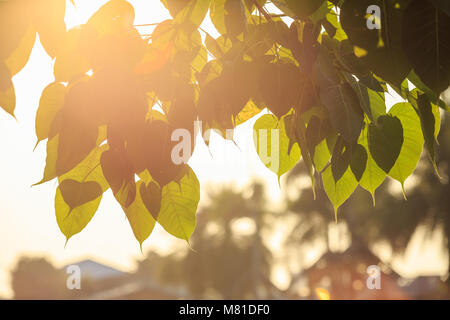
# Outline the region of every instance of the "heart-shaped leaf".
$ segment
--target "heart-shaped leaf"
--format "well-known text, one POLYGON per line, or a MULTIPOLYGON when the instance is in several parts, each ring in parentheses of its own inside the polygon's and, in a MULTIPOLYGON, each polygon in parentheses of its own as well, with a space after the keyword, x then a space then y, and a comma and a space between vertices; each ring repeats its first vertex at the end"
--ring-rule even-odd
POLYGON ((68 204, 71 209, 75 208, 98 198, 103 192, 101 187, 96 181, 79 182, 75 180, 71 179, 66 179, 61 182, 59 186, 60 191, 64 201, 68 204))
POLYGON ((400 153, 403 142, 403 129, 402 124, 398 118, 390 115, 386 115, 378 117, 378 125, 369 125, 368 140, 369 149, 372 156, 379 167, 388 173, 394 165, 400 153))
POLYGON ((142 183, 139 189, 142 200, 144 204, 147 209, 151 214, 155 220, 157 220, 161 206, 161 199, 162 195, 161 190, 158 184, 154 181, 150 181, 149 185, 145 185, 145 183, 142 183))

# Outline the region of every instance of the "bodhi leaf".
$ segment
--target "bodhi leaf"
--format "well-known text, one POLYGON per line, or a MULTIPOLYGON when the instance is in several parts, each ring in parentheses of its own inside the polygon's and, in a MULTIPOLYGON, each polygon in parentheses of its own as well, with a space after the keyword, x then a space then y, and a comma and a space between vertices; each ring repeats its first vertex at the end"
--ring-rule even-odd
POLYGON ((215 0, 211 3, 210 14, 211 20, 216 28, 220 34, 224 35, 225 34, 233 38, 235 37, 245 29, 247 24, 245 5, 244 6, 243 0, 215 0))
POLYGON ((44 90, 41 96, 38 110, 37 110, 35 126, 36 128, 36 134, 38 142, 48 138, 50 131, 51 125, 58 111, 62 108, 64 104, 64 100, 66 92, 66 88, 63 84, 58 82, 54 82, 47 86, 44 90))
POLYGON ((142 183, 139 188, 140 195, 144 204, 147 209, 151 214, 155 220, 157 219, 160 211, 161 205, 161 199, 162 195, 160 186, 154 181, 150 181, 147 185, 142 183))
POLYGON ((342 26, 348 36, 351 43, 357 48, 361 48, 365 54, 361 56, 361 60, 374 72, 397 87, 398 88, 411 69, 402 49, 401 32, 404 7, 408 0, 346 0, 342 6, 340 15, 342 26), (381 10, 381 15, 378 21, 380 28, 369 29, 368 24, 367 9, 372 5, 377 5, 381 10))
POLYGON ((421 126, 424 137, 425 146, 428 152, 431 161, 437 173, 436 160, 437 136, 439 131, 440 123, 440 116, 439 111, 437 106, 431 104, 428 98, 425 94, 420 94, 417 100, 417 107, 420 118, 421 126))
POLYGON ((258 114, 262 111, 251 99, 250 101, 248 101, 244 108, 238 113, 234 120, 234 122, 235 126, 236 126, 245 122, 250 119, 254 116, 258 114))
POLYGON ((312 14, 322 6, 324 0, 278 0, 272 2, 283 11, 283 8, 286 6, 290 9, 284 12, 289 15, 289 12, 292 12, 296 17, 304 19, 312 14))
MULTIPOLYGON (((134 235, 140 245, 142 251, 142 245, 143 241, 147 239, 150 235, 155 225, 156 221, 147 209, 141 196, 140 192, 137 192, 133 202, 126 208, 123 208, 132 229, 134 235)), ((136 184, 137 189, 140 190, 145 184, 144 180, 139 180, 136 184)))
POLYGON ((378 92, 371 89, 367 87, 360 82, 352 84, 357 94, 360 101, 361 106, 371 121, 372 122, 376 122, 379 117, 386 114, 386 110, 385 97, 384 92, 378 92))
POLYGON ((299 160, 301 155, 299 145, 295 142, 291 143, 286 131, 285 118, 279 119, 273 115, 267 114, 260 117, 255 123, 253 133, 254 143, 259 157, 265 166, 277 175, 278 179, 285 173, 294 167, 299 160))
POLYGON ((73 169, 60 177, 61 183, 56 192, 55 201, 55 211, 57 222, 60 228, 61 232, 65 235, 67 240, 75 234, 80 232, 87 225, 94 215, 98 208, 102 197, 102 193, 109 188, 108 184, 103 175, 100 163, 100 157, 104 150, 108 149, 107 144, 94 149, 82 162, 73 169), (70 194, 75 191, 77 194, 70 194), (95 194, 98 197, 94 198, 95 194))
POLYGON ((0 44, 1 42, 0 51, 0 61, 10 56, 14 50, 18 47, 30 24, 30 14, 31 14, 26 1, 0 1, 0 44))
POLYGON ((401 121, 396 117, 389 115, 379 117, 376 125, 369 125, 368 134, 368 143, 370 152, 377 165, 387 173, 391 170, 399 156, 404 141, 403 136, 403 130, 401 121))
POLYGON ((351 157, 350 166, 351 170, 355 177, 357 181, 360 181, 366 169, 368 157, 368 154, 366 150, 363 146, 359 144, 355 144, 352 148, 352 153, 351 157))
POLYGON ((368 135, 368 126, 365 126, 362 131, 360 136, 358 140, 358 144, 364 147, 366 151, 367 157, 366 166, 364 171, 359 182, 360 185, 372 195, 373 202, 375 205, 375 191, 381 184, 385 180, 387 173, 381 169, 373 158, 369 150, 368 135))
MULTIPOLYGON (((187 26, 186 25, 190 24, 191 26, 196 28, 201 25, 207 13, 210 6, 210 0, 190 0, 185 7, 181 10, 174 16, 174 22, 187 26)), ((185 1, 173 0, 169 2, 187 2, 185 1)))
POLYGON ((58 188, 56 192, 55 199, 55 209, 57 222, 59 227, 61 231, 66 237, 66 242, 74 235, 82 231, 92 218, 97 210, 101 201, 101 196, 72 210, 68 204, 64 200, 62 196, 60 188, 58 188))
POLYGON ((328 197, 332 203, 335 211, 335 217, 337 220, 337 209, 347 200, 357 187, 358 183, 349 165, 346 170, 337 182, 334 178, 332 170, 330 165, 322 172, 322 178, 324 189, 328 197))
POLYGON ((100 161, 103 172, 112 190, 115 197, 122 207, 126 208, 133 203, 137 192, 133 167, 131 161, 130 161, 126 152, 113 149, 112 150, 108 150, 103 153, 100 161))
POLYGON ((333 84, 330 82, 323 82, 327 84, 325 87, 321 87, 320 94, 320 98, 322 102, 326 107, 330 115, 330 119, 331 123, 337 132, 341 134, 348 144, 352 144, 357 139, 360 134, 363 123, 363 113, 361 109, 357 95, 348 83, 340 84, 333 84))
POLYGON ((103 192, 99 184, 95 181, 81 182, 71 179, 66 179, 59 184, 59 188, 64 201, 68 204, 71 209, 75 208, 86 203, 94 200, 101 195, 103 192))
POLYGON ((403 130, 403 144, 399 155, 393 167, 389 172, 389 176, 400 182, 403 188, 405 179, 410 176, 416 167, 423 149, 424 140, 419 117, 410 103, 397 103, 390 109, 389 114, 398 118, 402 124, 403 130))
POLYGON ((22 38, 18 46, 10 55, 10 56, 5 59, 5 63, 13 76, 19 72, 27 63, 36 39, 36 32, 33 26, 30 24, 26 32, 22 38))
POLYGON ((178 238, 188 241, 194 230, 196 222, 196 218, 195 216, 199 200, 200 200, 200 186, 197 178, 194 172, 190 167, 186 165, 186 172, 179 182, 173 181, 165 185, 162 189, 162 195, 161 206, 157 221, 168 232, 178 238))
POLYGON ((406 9, 403 27, 403 48, 415 72, 426 85, 438 94, 447 89, 450 84, 450 16, 440 10, 428 1, 417 0, 413 0, 406 9), (418 23, 419 18, 424 23, 418 23))

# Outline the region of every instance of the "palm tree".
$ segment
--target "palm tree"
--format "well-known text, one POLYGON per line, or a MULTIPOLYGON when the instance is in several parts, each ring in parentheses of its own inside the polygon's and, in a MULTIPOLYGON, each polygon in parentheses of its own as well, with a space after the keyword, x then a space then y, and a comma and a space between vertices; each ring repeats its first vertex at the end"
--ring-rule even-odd
MULTIPOLYGON (((449 259, 449 275, 450 271, 450 187, 449 179, 450 175, 450 116, 446 115, 443 121, 439 137, 439 144, 437 165, 441 178, 436 175, 430 162, 424 155, 415 173, 415 177, 419 182, 411 190, 407 190, 407 201, 393 191, 392 184, 396 182, 386 180, 377 191, 376 198, 376 207, 366 205, 371 201, 368 193, 359 187, 348 201, 340 208, 339 220, 347 225, 348 233, 352 242, 368 248, 372 245, 381 241, 387 241, 393 250, 394 254, 400 255, 404 253, 417 227, 422 226, 428 227, 427 237, 440 226, 444 232, 444 246, 449 259)), ((328 226, 334 223, 333 210, 327 199, 325 192, 319 187, 317 193, 317 201, 313 200, 312 190, 305 188, 300 190, 298 198, 288 202, 288 209, 296 214, 298 222, 288 240, 291 244, 304 244, 321 238, 328 246, 328 226)), ((308 176, 303 164, 299 164, 292 172, 288 178, 288 184, 296 177, 308 176)), ((450 276, 446 282, 450 287, 450 276)), ((327 252, 331 249, 327 247, 327 252)))

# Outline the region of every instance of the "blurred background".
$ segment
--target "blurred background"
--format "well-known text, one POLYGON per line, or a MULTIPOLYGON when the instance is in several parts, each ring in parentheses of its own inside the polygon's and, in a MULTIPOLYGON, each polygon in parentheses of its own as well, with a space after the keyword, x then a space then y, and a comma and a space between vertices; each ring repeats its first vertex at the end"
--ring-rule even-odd
MULTIPOLYGON (((53 81, 52 63, 37 39, 29 64, 13 78, 17 97, 17 121, 0 112, 0 298, 35 299, 352 299, 450 299, 450 184, 450 117, 444 116, 440 136, 438 167, 441 178, 437 177, 425 154, 413 176, 406 181, 406 202, 398 183, 387 181, 376 191, 376 207, 372 206, 371 195, 359 188, 340 209, 335 223, 333 209, 320 185, 314 201, 308 174, 301 163, 278 183, 277 177, 260 162, 254 149, 251 131, 256 117, 237 127, 235 144, 212 135, 209 149, 200 142, 189 163, 199 178, 203 190, 197 217, 197 227, 189 244, 167 235, 159 226, 145 243, 141 252, 121 209, 114 201, 110 191, 106 193, 98 212, 85 230, 65 244, 64 236, 60 233, 54 216, 53 201, 56 183, 30 188, 32 184, 40 180, 45 162, 45 144, 41 143, 35 150, 34 117, 42 89, 53 81), (69 290, 66 285, 68 265, 78 265, 81 270, 81 290, 69 290), (367 269, 371 265, 378 265, 381 271, 381 290, 367 289, 367 269)), ((158 22, 171 17, 159 1, 131 0, 136 10, 136 25, 158 22)), ((68 1, 66 21, 69 28, 85 22, 106 0, 78 0, 75 7, 68 1)), ((400 100, 394 93, 386 99, 389 106, 400 100)), ((202 27, 214 34, 211 22, 207 20, 202 27)), ((450 103, 450 94, 444 97, 450 103)))

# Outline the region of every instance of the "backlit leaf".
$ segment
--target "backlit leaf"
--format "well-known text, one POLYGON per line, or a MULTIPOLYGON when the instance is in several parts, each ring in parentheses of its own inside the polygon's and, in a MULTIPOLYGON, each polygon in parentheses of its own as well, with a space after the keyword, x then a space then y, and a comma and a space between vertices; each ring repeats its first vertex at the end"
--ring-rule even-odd
POLYGON ((286 128, 284 118, 279 120, 273 115, 267 114, 260 117, 254 124, 254 142, 258 155, 265 166, 277 175, 278 178, 295 166, 295 165, 299 160, 301 155, 299 145, 295 142, 291 142, 286 132, 286 128))
POLYGON ((62 108, 64 104, 64 100, 66 92, 66 88, 63 84, 58 82, 54 82, 47 86, 42 93, 39 104, 39 107, 37 111, 35 124, 36 128, 36 134, 38 142, 45 139, 49 136, 51 126, 54 119, 58 111, 62 108))
POLYGON ((173 181, 166 185, 162 189, 162 196, 160 212, 157 221, 166 231, 178 238, 188 241, 194 230, 196 222, 196 216, 197 206, 200 199, 200 186, 194 171, 187 165, 185 174, 179 182, 173 181))
POLYGON ((416 167, 423 149, 424 140, 419 117, 410 103, 397 103, 390 109, 389 114, 398 118, 402 124, 403 130, 403 144, 399 155, 393 167, 389 172, 389 176, 400 182, 403 186, 404 182, 412 173, 416 167))

